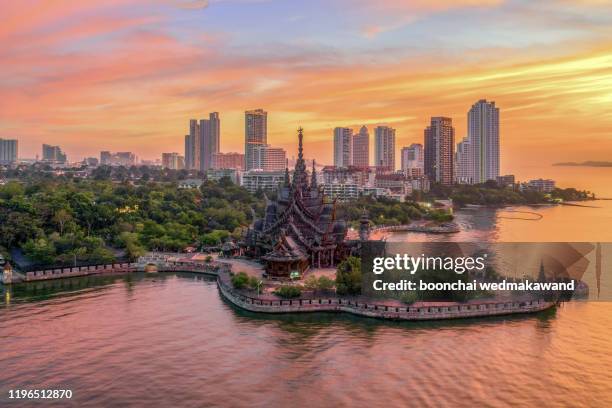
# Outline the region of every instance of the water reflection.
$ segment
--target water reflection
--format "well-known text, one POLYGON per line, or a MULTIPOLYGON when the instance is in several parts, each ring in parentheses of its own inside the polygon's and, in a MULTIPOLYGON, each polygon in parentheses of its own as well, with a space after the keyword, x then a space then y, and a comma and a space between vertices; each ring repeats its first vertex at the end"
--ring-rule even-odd
MULTIPOLYGON (((75 282, 44 282, 34 288, 14 287, 10 306, 0 309, 0 332, 7 347, 0 354, 0 389, 71 387, 76 397, 62 406, 141 406, 145 405, 216 406, 376 406, 385 400, 385 406, 456 406, 561 405, 563 401, 577 401, 576 405, 611 405, 610 386, 612 375, 607 369, 612 361, 605 352, 611 344, 612 320, 608 305, 572 304, 536 315, 435 322, 391 322, 333 313, 294 315, 259 315, 234 308, 221 299, 213 279, 185 273, 78 278, 75 282), (575 387, 567 381, 575 377, 588 387, 575 387)), ((38 406, 38 402, 25 402, 22 406, 38 406)))

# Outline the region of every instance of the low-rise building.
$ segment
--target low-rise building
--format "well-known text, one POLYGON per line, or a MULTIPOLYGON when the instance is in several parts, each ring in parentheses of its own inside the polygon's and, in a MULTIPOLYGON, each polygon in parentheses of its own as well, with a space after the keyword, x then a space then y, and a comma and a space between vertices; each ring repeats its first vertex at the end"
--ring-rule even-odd
POLYGON ((397 193, 405 195, 412 193, 412 184, 411 180, 407 179, 404 174, 400 172, 401 173, 377 174, 375 178, 375 187, 383 188, 388 189, 393 193, 397 193))
POLYGON ((552 192, 555 188, 555 181, 551 179, 541 179, 537 179, 531 180, 527 182, 527 188, 541 192, 548 193, 552 192))
POLYGON ((359 186, 351 180, 348 180, 344 182, 338 182, 326 184, 323 185, 323 191, 326 196, 341 201, 349 201, 357 199, 359 196, 359 186))
POLYGON ((254 193, 259 190, 264 190, 273 191, 277 189, 281 183, 283 183, 285 179, 285 171, 273 171, 251 170, 242 174, 241 185, 249 191, 249 192, 254 193))
POLYGON ((203 184, 203 180, 201 179, 186 179, 178 182, 178 188, 181 189, 190 189, 199 188, 203 184))
POLYGON ((212 164, 214 169, 229 169, 244 170, 244 166, 245 158, 244 154, 234 152, 226 153, 222 153, 213 153, 212 158, 212 164))
POLYGON ((497 184, 501 187, 513 187, 515 184, 515 176, 513 175, 505 175, 501 176, 498 176, 496 182, 497 180, 497 184))
POLYGON ((240 184, 240 173, 238 170, 230 168, 225 168, 221 169, 208 169, 206 172, 206 179, 217 182, 223 178, 228 178, 235 184, 240 184))
POLYGON ((390 195, 392 193, 387 189, 383 188, 364 186, 361 190, 361 194, 365 196, 382 197, 386 197, 390 195))
POLYGON ((101 151, 100 156, 100 165, 119 166, 130 167, 136 165, 136 157, 134 153, 130 152, 119 152, 113 153, 109 151, 101 151))
POLYGON ((369 180, 369 176, 372 172, 369 167, 364 167, 350 166, 346 167, 326 166, 322 169, 323 177, 323 184, 342 183, 350 179, 353 182, 359 186, 365 186, 369 180))
POLYGON ((171 153, 162 153, 162 167, 174 170, 180 170, 185 168, 185 161, 183 156, 175 152, 171 153))

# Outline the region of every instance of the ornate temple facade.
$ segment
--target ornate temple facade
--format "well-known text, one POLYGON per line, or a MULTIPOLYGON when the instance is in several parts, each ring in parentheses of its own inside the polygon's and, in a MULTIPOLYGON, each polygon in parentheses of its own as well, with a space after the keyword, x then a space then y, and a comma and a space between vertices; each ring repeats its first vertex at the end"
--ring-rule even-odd
POLYGON ((267 200, 264 218, 256 219, 246 234, 245 241, 247 254, 260 258, 264 261, 267 276, 273 278, 289 278, 292 272, 298 272, 300 276, 310 267, 333 267, 349 255, 349 247, 345 241, 347 233, 347 227, 345 222, 336 218, 336 202, 326 198, 319 189, 314 162, 309 175, 303 155, 303 131, 300 127, 298 131, 298 156, 292 179, 287 168, 283 185, 279 187, 276 200, 267 200))

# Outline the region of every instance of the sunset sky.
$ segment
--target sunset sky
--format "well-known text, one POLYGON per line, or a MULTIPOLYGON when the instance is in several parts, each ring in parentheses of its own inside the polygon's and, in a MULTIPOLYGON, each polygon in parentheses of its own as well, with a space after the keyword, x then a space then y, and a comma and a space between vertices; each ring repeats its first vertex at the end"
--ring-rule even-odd
POLYGON ((472 103, 482 98, 494 100, 501 109, 502 173, 515 172, 517 168, 571 160, 612 160, 612 1, 416 0, 311 0, 307 1, 243 0, 114 0, 98 1, 0 1, 0 138, 19 138, 20 157, 31 158, 41 154, 41 143, 60 144, 72 161, 87 156, 99 156, 99 150, 131 150, 144 159, 159 158, 162 152, 183 151, 183 135, 188 132, 188 119, 204 117, 210 111, 221 112, 221 151, 244 151, 244 109, 263 108, 269 112, 268 141, 286 148, 289 156, 294 155, 296 127, 305 127, 307 156, 329 164, 332 160, 332 127, 353 126, 387 124, 397 128, 397 147, 421 141, 430 116, 452 116, 458 140, 466 134, 466 114, 472 103))

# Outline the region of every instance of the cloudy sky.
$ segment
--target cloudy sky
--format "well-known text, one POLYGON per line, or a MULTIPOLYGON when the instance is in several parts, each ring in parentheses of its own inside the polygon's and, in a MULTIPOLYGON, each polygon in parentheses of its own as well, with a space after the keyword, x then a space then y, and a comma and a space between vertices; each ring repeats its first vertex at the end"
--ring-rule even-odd
POLYGON ((140 158, 158 158, 162 152, 181 151, 189 119, 202 117, 212 110, 220 112, 222 123, 222 151, 243 151, 244 109, 263 108, 269 112, 269 142, 294 152, 296 127, 305 127, 308 156, 330 163, 332 127, 389 124, 397 129, 398 147, 422 140, 423 129, 431 116, 452 116, 458 139, 466 134, 466 110, 480 98, 494 100, 501 109, 503 172, 514 171, 517 167, 571 160, 612 160, 612 1, 543 0, 537 1, 493 0, 207 0, 108 0, 104 1, 24 0, 0 2, 0 138, 19 138, 21 158, 39 156, 42 143, 60 144, 72 160, 98 155, 100 150, 133 150, 140 158))

